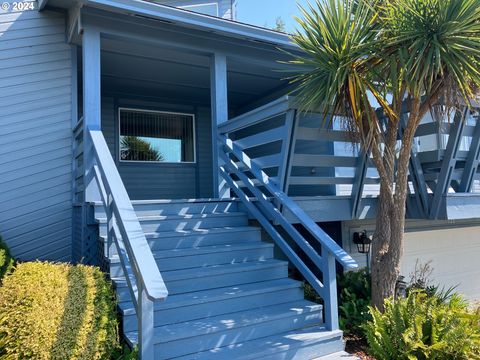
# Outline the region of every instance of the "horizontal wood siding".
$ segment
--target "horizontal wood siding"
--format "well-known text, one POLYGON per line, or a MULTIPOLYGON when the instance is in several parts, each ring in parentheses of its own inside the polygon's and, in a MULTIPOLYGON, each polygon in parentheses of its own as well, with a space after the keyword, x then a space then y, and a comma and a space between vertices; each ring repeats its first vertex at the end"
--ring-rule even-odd
POLYGON ((43 259, 59 261, 70 261, 72 253, 72 196, 71 192, 72 150, 72 92, 71 48, 65 41, 65 19, 62 13, 47 11, 40 13, 36 11, 26 11, 22 13, 0 13, 0 209, 0 234, 8 244, 14 256, 21 260, 43 259))
POLYGON ((210 197, 212 193, 211 121, 209 109, 202 108, 186 105, 178 105, 156 101, 151 101, 132 99, 118 98, 111 96, 104 96, 102 100, 102 129, 108 146, 116 163, 125 186, 131 199, 137 200, 150 199, 174 199, 204 197, 210 197), (191 164, 173 164, 130 162, 120 162, 118 151, 119 146, 118 107, 123 107, 187 113, 195 114, 196 151, 197 163, 191 164))

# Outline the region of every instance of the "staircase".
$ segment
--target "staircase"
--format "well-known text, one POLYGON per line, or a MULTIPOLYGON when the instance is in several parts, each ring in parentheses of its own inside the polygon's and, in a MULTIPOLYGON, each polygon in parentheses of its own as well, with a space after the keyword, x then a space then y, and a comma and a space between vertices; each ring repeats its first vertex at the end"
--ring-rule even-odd
MULTIPOLYGON (((288 278, 288 263, 274 258, 274 247, 272 243, 262 241, 262 229, 249 225, 247 214, 239 209, 237 202, 228 200, 161 200, 157 201, 133 201, 133 206, 170 294, 166 301, 154 303, 154 336, 155 360, 170 359, 344 359, 342 331, 327 331, 323 325, 321 305, 304 300, 302 283, 288 278)), ((136 314, 114 244, 106 263, 116 290, 123 322, 123 332, 129 344, 134 345, 138 342, 138 328, 136 314)), ((95 205, 95 216, 99 225, 100 238, 104 243, 106 254, 106 215, 102 205, 95 205)))

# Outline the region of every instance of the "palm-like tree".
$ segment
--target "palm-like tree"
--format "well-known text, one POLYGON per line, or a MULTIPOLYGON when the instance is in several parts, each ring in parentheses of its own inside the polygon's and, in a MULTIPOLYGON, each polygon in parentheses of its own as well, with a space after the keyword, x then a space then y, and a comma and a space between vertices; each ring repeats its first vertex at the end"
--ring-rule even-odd
POLYGON ((302 19, 297 19, 300 29, 291 37, 304 51, 302 55, 295 57, 292 63, 298 66, 300 74, 292 80, 298 84, 297 95, 304 110, 319 109, 326 115, 334 113, 346 117, 349 126, 359 138, 364 150, 371 153, 380 178, 380 193, 372 253, 372 303, 383 310, 383 300, 393 295, 402 254, 408 180, 408 168, 414 136, 421 119, 435 108, 447 113, 461 105, 470 104, 480 86, 480 0, 316 0, 315 4, 302 9, 302 19), (381 120, 375 108, 379 104, 387 121, 381 120), (401 116, 404 105, 409 109, 405 118, 401 116), (401 125, 403 129, 400 141, 396 142, 401 125))
POLYGON ((164 161, 164 156, 156 149, 152 147, 150 143, 136 136, 123 136, 121 140, 121 160, 146 161, 153 161, 160 162, 164 161))

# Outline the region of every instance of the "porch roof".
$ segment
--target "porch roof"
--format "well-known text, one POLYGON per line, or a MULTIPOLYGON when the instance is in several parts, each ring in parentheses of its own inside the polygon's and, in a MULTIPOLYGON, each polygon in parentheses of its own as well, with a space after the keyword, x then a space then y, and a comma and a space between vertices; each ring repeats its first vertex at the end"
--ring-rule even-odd
POLYGON ((46 5, 58 8, 69 9, 86 7, 103 10, 108 12, 146 18, 144 20, 157 20, 190 29, 194 29, 208 32, 239 40, 247 41, 251 43, 264 44, 271 45, 292 51, 299 51, 299 47, 291 42, 289 35, 284 33, 252 25, 207 15, 201 14, 187 10, 174 7, 145 0, 39 0, 39 10, 44 9, 46 5))

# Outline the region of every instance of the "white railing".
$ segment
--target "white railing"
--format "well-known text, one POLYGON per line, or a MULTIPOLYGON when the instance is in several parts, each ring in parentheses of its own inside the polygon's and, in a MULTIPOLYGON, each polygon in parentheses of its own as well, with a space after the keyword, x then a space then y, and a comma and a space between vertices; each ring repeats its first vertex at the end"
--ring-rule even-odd
POLYGON ((154 302, 167 299, 168 292, 134 209, 109 150, 101 130, 89 130, 89 136, 93 159, 85 162, 90 168, 97 183, 98 187, 107 216, 107 249, 111 249, 111 244, 115 244, 121 265, 125 275, 127 285, 135 307, 138 320, 138 341, 141 359, 154 359, 154 302))

